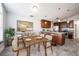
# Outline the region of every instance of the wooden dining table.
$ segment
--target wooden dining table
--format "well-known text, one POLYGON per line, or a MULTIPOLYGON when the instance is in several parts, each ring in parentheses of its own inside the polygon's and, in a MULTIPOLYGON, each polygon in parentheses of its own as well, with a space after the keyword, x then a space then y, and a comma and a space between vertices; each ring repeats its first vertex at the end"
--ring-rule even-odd
POLYGON ((41 36, 29 36, 27 37, 27 36, 25 36, 23 38, 24 47, 27 47, 27 56, 30 56, 30 50, 32 45, 35 45, 38 44, 39 46, 38 46, 40 50, 40 44, 42 44, 44 48, 45 56, 47 56, 47 49, 46 48, 47 46, 48 39, 44 37, 41 37, 41 36), (28 39, 30 39, 28 40, 28 39), (28 46, 28 47, 27 46, 28 46))

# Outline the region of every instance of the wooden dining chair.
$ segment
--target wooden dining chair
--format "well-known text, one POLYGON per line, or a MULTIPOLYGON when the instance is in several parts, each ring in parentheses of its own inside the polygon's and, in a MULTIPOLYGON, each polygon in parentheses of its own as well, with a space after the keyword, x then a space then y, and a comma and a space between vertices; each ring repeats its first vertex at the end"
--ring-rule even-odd
POLYGON ((52 36, 50 35, 45 35, 45 38, 49 39, 48 40, 47 44, 48 43, 51 44, 47 46, 47 48, 51 48, 52 53, 53 53, 52 44, 52 36))
POLYGON ((41 37, 45 37, 45 34, 41 33, 40 34, 41 37))
POLYGON ((17 57, 19 54, 19 50, 18 43, 18 39, 14 37, 14 40, 12 42, 12 48, 13 52, 16 52, 17 57))
POLYGON ((12 48, 13 52, 16 52, 17 57, 19 55, 19 51, 25 49, 27 49, 27 47, 24 47, 23 41, 19 40, 21 41, 19 41, 18 37, 14 37, 14 40, 12 42, 12 48))

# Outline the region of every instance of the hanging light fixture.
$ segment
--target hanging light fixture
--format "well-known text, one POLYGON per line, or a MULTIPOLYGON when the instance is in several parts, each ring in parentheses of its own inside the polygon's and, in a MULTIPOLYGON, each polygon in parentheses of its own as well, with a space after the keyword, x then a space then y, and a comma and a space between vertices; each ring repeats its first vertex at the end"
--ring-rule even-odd
POLYGON ((56 18, 59 23, 60 21, 60 19, 58 17, 56 18))
MULTIPOLYGON (((69 11, 71 10, 67 9, 68 15, 69 13, 69 11)), ((69 23, 69 20, 67 18, 67 23, 69 23)))
POLYGON ((35 3, 34 5, 33 3, 32 9, 34 12, 38 12, 37 11, 39 7, 39 5, 35 3))
POLYGON ((57 21, 60 22, 60 19, 57 21))

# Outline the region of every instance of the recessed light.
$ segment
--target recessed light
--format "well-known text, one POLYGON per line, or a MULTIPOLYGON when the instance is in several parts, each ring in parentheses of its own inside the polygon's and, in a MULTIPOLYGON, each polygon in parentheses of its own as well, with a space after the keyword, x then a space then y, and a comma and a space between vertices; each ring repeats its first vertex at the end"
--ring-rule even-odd
POLYGON ((30 17, 35 17, 32 15, 30 15, 30 17))
POLYGON ((66 22, 69 23, 69 21, 66 22))
POLYGON ((46 15, 45 17, 47 17, 46 15))
POLYGON ((68 12, 71 10, 67 9, 67 13, 68 12))
POLYGON ((61 21, 57 16, 56 20, 59 22, 61 21))
POLYGON ((58 10, 61 10, 61 8, 58 8, 58 10))
POLYGON ((37 6, 33 6, 32 8, 39 8, 37 6))

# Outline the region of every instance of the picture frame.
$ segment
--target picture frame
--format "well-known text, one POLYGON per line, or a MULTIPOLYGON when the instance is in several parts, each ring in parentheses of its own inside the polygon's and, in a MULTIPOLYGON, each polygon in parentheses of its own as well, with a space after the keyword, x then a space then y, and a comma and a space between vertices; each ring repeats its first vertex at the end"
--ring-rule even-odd
POLYGON ((18 20, 17 23, 17 31, 22 32, 26 32, 24 31, 31 30, 29 31, 33 30, 33 22, 25 21, 18 20))

